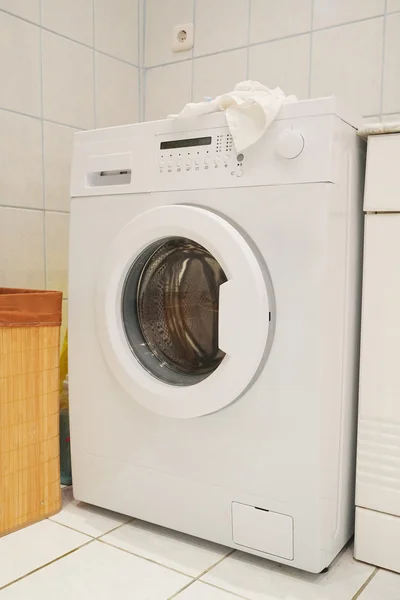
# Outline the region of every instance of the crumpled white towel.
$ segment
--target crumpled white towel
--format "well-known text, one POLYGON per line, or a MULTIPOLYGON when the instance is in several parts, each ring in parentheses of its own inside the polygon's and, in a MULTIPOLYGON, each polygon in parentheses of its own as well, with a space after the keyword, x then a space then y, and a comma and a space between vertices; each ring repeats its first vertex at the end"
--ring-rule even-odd
POLYGON ((187 104, 179 114, 169 116, 177 119, 192 118, 205 114, 225 110, 229 129, 232 135, 236 151, 240 152, 257 142, 262 136, 276 117, 282 105, 297 101, 296 95, 285 96, 284 92, 278 87, 272 90, 256 81, 244 81, 237 84, 232 92, 221 95, 210 101, 187 104))

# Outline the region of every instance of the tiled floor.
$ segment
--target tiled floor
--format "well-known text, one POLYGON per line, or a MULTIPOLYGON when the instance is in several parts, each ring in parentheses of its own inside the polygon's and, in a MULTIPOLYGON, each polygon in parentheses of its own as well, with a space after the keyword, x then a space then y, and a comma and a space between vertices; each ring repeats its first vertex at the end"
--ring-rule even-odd
POLYGON ((0 539, 0 600, 166 600, 174 598, 178 600, 234 600, 239 598, 252 600, 400 600, 400 576, 354 561, 350 546, 336 560, 326 574, 312 575, 268 561, 78 502, 73 499, 71 488, 63 488, 63 510, 54 517, 0 539))

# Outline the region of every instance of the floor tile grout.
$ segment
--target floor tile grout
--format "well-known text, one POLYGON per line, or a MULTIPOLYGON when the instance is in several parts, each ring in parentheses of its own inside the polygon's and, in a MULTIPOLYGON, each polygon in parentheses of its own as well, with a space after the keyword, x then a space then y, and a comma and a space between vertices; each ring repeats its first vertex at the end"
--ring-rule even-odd
MULTIPOLYGON (((202 572, 190 582, 183 587, 168 598, 168 600, 172 600, 177 597, 180 593, 192 585, 197 581, 200 581, 200 578, 210 571, 225 560, 227 558, 231 556, 235 551, 235 549, 232 549, 225 555, 202 572)), ((218 586, 214 586, 212 587, 216 587, 218 586)), ((222 591, 226 591, 228 590, 224 590, 222 591)))
POLYGON ((95 541, 93 537, 92 539, 62 555, 40 566, 8 583, 3 586, 0 586, 0 592, 5 589, 18 582, 43 569, 52 564, 55 563, 79 550, 95 541))
POLYGON ((355 599, 359 598, 362 593, 367 587, 371 581, 380 570, 377 566, 367 579, 362 585, 352 598, 352 600, 357 600, 355 599))

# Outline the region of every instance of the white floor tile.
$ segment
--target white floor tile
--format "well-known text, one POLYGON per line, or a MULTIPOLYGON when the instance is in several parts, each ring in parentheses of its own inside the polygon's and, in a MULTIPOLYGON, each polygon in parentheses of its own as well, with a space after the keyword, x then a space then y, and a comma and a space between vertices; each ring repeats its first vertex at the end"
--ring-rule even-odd
POLYGON ((111 600, 165 600, 187 584, 190 579, 175 572, 97 541, 92 543, 7 588, 0 592, 0 600, 111 600))
POLYGON ((395 573, 383 570, 379 570, 368 585, 366 587, 359 597, 359 600, 400 600, 400 574, 395 573))
POLYGON ((63 490, 63 507, 62 511, 53 517, 52 520, 94 537, 98 537, 105 534, 119 525, 126 523, 131 519, 129 517, 122 515, 97 507, 76 501, 73 497, 72 487, 68 487, 63 490))
POLYGON ((240 553, 236 553, 223 561, 203 577, 204 580, 217 586, 252 600, 350 600, 368 578, 373 571, 374 567, 362 563, 358 563, 352 558, 353 548, 348 548, 334 563, 326 574, 315 575, 303 572, 296 569, 253 556, 240 553))
POLYGON ((136 520, 101 538, 106 542, 121 548, 192 576, 197 576, 210 567, 228 553, 230 549, 190 536, 141 521, 136 520))
MULTIPOLYGON (((91 539, 87 536, 68 529, 48 520, 45 520, 36 524, 0 538, 0 587, 1 587, 84 544, 91 539)), ((20 598, 32 598, 29 594, 20 598)))
POLYGON ((199 582, 196 582, 177 595, 177 600, 237 600, 241 597, 235 594, 216 588, 210 585, 199 582))

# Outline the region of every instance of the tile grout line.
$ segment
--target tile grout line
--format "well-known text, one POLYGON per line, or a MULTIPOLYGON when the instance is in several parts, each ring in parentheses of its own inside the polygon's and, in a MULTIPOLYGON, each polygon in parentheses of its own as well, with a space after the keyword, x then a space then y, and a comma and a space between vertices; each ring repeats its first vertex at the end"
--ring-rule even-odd
MULTIPOLYGON (((207 573, 224 561, 224 560, 232 555, 236 550, 232 548, 229 552, 202 572, 190 582, 184 586, 168 598, 168 600, 172 600, 178 596, 182 592, 192 585, 207 573)), ((216 587, 215 585, 211 587, 216 587)), ((223 590, 226 591, 228 590, 223 590)))
POLYGON ((37 120, 41 120, 46 123, 49 123, 77 130, 78 131, 87 131, 87 129, 81 128, 74 125, 63 123, 49 119, 43 118, 42 117, 26 113, 12 109, 0 106, 0 111, 7 112, 28 118, 37 120))
POLYGON ((59 214, 66 215, 70 215, 70 211, 62 211, 53 209, 49 209, 34 207, 23 206, 7 205, 0 204, 0 209, 2 208, 10 210, 19 210, 28 211, 39 212, 43 213, 46 212, 59 214))
POLYGON ((386 39, 387 19, 387 15, 386 13, 388 0, 385 0, 384 7, 383 27, 382 48, 381 76, 380 81, 380 97, 379 102, 380 106, 379 111, 380 119, 383 112, 383 106, 384 84, 385 58, 386 52, 386 39))
MULTIPOLYGON (((309 29, 298 33, 262 41, 250 43, 247 45, 238 46, 210 53, 206 53, 194 56, 193 59, 195 60, 231 52, 235 50, 240 50, 273 43, 311 34, 311 30, 309 29)), ((381 19, 385 16, 384 13, 370 17, 367 17, 363 19, 355 20, 329 26, 320 28, 313 28, 312 33, 320 32, 347 26, 367 22, 373 20, 381 19)), ((192 58, 187 58, 178 60, 171 62, 160 63, 146 67, 146 69, 150 70, 175 64, 189 61, 192 58)), ((387 13, 391 15, 400 13, 400 11, 396 11, 395 13, 387 13)))
MULTIPOLYGON (((191 51, 191 84, 191 88, 190 101, 194 103, 194 70, 195 66, 194 57, 194 42, 191 51)), ((194 34, 194 39, 195 41, 196 29, 195 31, 196 15, 196 0, 193 0, 193 11, 192 18, 194 34)))
POLYGON ((250 30, 251 16, 252 0, 249 0, 248 17, 248 25, 247 40, 247 44, 246 65, 246 80, 249 80, 250 60, 250 30))
POLYGON ((352 600, 357 600, 375 576, 379 571, 380 570, 377 566, 373 571, 367 579, 358 590, 352 598, 352 600))
POLYGON ((45 165, 44 120, 43 122, 44 110, 44 96, 43 73, 43 31, 42 27, 43 15, 43 0, 40 0, 39 6, 40 16, 39 41, 40 45, 40 51, 39 55, 40 61, 40 108, 41 116, 40 120, 41 134, 41 151, 42 181, 42 209, 43 213, 42 217, 43 221, 43 238, 42 243, 43 251, 44 285, 46 290, 48 285, 47 268, 48 267, 47 260, 47 248, 46 225, 46 190, 45 165))
POLYGON ((314 8, 315 0, 311 0, 311 13, 310 34, 309 54, 310 52, 309 60, 309 67, 308 98, 311 98, 312 76, 312 64, 313 48, 313 44, 314 16, 314 8))
POLYGON ((97 90, 96 65, 96 61, 95 38, 95 0, 92 0, 92 14, 93 36, 93 119, 94 129, 97 125, 97 105, 96 98, 97 90))
POLYGON ((112 58, 118 61, 134 67, 138 67, 140 65, 127 61, 127 60, 113 55, 99 49, 95 48, 94 43, 93 46, 72 38, 66 35, 56 31, 44 26, 40 23, 36 23, 25 18, 15 14, 5 9, 0 8, 0 14, 3 13, 9 16, 39 28, 47 32, 81 46, 89 49, 93 49, 100 54, 102 54, 110 58, 112 58))
POLYGON ((0 592, 9 587, 30 576, 52 564, 57 562, 66 557, 74 553, 84 547, 96 541, 95 539, 90 539, 90 540, 79 546, 54 559, 27 573, 8 583, 3 586, 0 586, 0 592))

